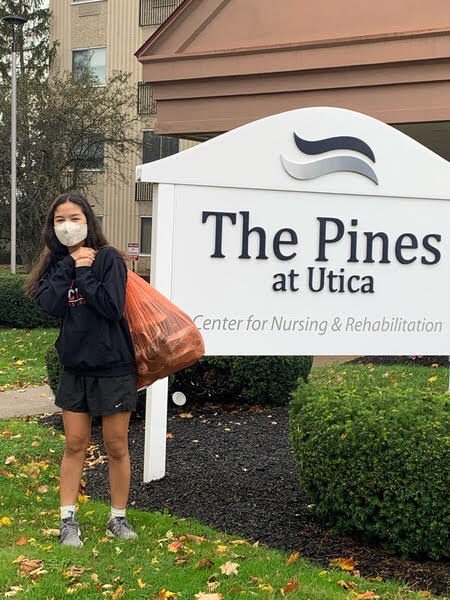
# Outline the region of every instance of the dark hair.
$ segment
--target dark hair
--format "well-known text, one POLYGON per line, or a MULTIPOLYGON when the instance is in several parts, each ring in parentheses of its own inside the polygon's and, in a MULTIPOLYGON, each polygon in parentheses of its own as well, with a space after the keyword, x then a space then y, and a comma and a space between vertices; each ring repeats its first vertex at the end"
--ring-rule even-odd
MULTIPOLYGON (((60 243, 54 232, 54 214, 57 207, 63 203, 69 201, 80 206, 87 220, 87 237, 85 240, 85 246, 96 250, 109 245, 103 233, 99 222, 86 198, 78 192, 70 192, 59 195, 50 207, 42 232, 42 238, 44 243, 44 247, 40 254, 23 286, 25 293, 29 298, 33 299, 37 292, 41 278, 45 275, 50 266, 54 264, 69 254, 68 247, 60 243)), ((115 248, 122 256, 126 265, 127 255, 122 250, 115 248)))

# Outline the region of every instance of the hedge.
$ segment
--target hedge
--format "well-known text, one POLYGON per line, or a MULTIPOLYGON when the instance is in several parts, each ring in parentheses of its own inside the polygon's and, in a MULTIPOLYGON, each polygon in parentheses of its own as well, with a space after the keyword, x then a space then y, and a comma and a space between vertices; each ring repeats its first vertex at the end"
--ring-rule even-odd
POLYGON ((50 316, 36 306, 32 300, 27 297, 22 287, 28 275, 24 274, 19 274, 1 273, 0 278, 0 324, 12 327, 23 328, 50 327, 59 327, 61 319, 50 316))
POLYGON ((388 549, 404 556, 427 556, 437 559, 449 556, 449 534, 450 526, 448 494, 450 480, 449 463, 449 395, 426 389, 393 386, 387 381, 365 379, 363 385, 352 377, 345 378, 335 385, 300 382, 292 397, 289 413, 289 438, 298 467, 299 479, 315 506, 315 514, 339 535, 357 534, 366 542, 379 541, 388 549))
POLYGON ((182 391, 189 399, 218 402, 234 400, 241 403, 271 406, 289 404, 290 394, 295 388, 299 379, 306 381, 312 367, 313 357, 309 356, 204 356, 191 367, 175 373, 171 389, 182 391))

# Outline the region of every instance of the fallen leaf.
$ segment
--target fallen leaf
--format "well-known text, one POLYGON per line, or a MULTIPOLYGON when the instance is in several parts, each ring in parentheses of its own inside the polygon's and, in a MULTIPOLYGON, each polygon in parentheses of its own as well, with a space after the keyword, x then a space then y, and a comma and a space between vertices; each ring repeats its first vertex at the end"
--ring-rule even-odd
POLYGON ((17 595, 17 593, 24 590, 23 586, 10 586, 9 590, 4 593, 5 597, 12 597, 16 595, 17 595))
POLYGON ((184 412, 179 414, 179 416, 182 418, 193 418, 193 415, 191 413, 186 413, 184 412))
POLYGON ((234 574, 238 574, 236 570, 240 567, 238 563, 234 563, 230 561, 227 561, 227 562, 220 566, 220 571, 221 569, 222 573, 227 575, 234 574))
POLYGON ((340 580, 336 583, 345 589, 345 590, 352 589, 352 590, 357 588, 357 584, 356 583, 351 581, 349 582, 347 582, 343 580, 340 580))
POLYGON ((224 596, 220 593, 206 593, 200 592, 196 594, 195 595, 196 600, 222 600, 224 596))
POLYGON ((369 591, 365 591, 367 592, 359 594, 356 596, 356 600, 375 600, 380 598, 381 597, 375 594, 376 593, 369 591))
POLYGON ((29 540, 26 536, 22 536, 17 540, 16 544, 20 546, 21 546, 27 543, 29 540))
POLYGON ((199 560, 196 565, 196 568, 212 568, 214 564, 210 559, 206 558, 203 558, 199 560))
POLYGON ((291 578, 289 582, 282 588, 283 592, 287 593, 299 588, 299 582, 293 578, 291 578))
POLYGON ((181 542, 180 542, 176 540, 175 541, 168 545, 168 551, 171 552, 178 552, 181 546, 181 542))
POLYGON ((19 566, 19 570, 21 574, 25 574, 30 576, 33 580, 37 579, 41 575, 48 573, 42 567, 42 563, 43 563, 42 559, 30 559, 24 558, 20 562, 19 566))
POLYGON ((294 562, 298 559, 299 555, 299 552, 296 552, 291 554, 287 561, 288 564, 290 564, 294 562))
POLYGON ((274 588, 269 584, 259 584, 259 589, 261 589, 263 591, 268 592, 270 593, 274 591, 274 588))
POLYGON ((180 541, 189 540, 187 541, 192 541, 199 545, 200 544, 206 541, 206 538, 192 534, 186 534, 181 536, 178 538, 180 541))
POLYGON ((76 578, 81 576, 88 570, 93 570, 92 568, 80 567, 78 567, 74 565, 72 565, 67 569, 62 571, 63 575, 67 578, 76 578))
POLYGON ((162 599, 171 598, 175 597, 176 594, 173 592, 169 591, 164 588, 161 590, 160 590, 156 596, 153 596, 152 600, 162 599))
POLYGON ((336 565, 340 567, 341 569, 349 571, 353 570, 355 566, 353 559, 349 558, 336 558, 330 560, 330 564, 336 565))

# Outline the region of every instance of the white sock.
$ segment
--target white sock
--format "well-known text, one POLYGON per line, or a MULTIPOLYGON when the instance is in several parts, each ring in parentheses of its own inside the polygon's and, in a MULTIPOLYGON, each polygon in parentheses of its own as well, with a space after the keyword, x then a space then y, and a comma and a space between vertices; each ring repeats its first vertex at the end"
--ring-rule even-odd
POLYGON ((63 505, 65 506, 60 506, 61 515, 61 519, 63 519, 71 516, 75 518, 75 513, 76 505, 63 505))
POLYGON ((116 517, 125 517, 126 509, 127 508, 122 509, 118 509, 114 508, 111 504, 110 517, 108 518, 112 519, 116 517))

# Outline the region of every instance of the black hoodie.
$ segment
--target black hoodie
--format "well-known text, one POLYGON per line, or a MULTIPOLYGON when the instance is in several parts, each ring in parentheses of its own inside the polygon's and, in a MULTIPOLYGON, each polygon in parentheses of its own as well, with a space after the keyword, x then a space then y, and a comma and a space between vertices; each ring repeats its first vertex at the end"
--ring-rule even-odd
POLYGON ((47 272, 39 283, 39 288, 34 299, 36 305, 50 315, 62 318, 60 332, 55 344, 60 362, 66 370, 76 374, 98 376, 112 376, 136 373, 136 361, 133 344, 127 321, 123 314, 126 294, 127 268, 120 253, 113 247, 107 245, 98 252, 91 266, 83 266, 75 267, 75 259, 69 254, 57 262, 51 264, 47 272))

